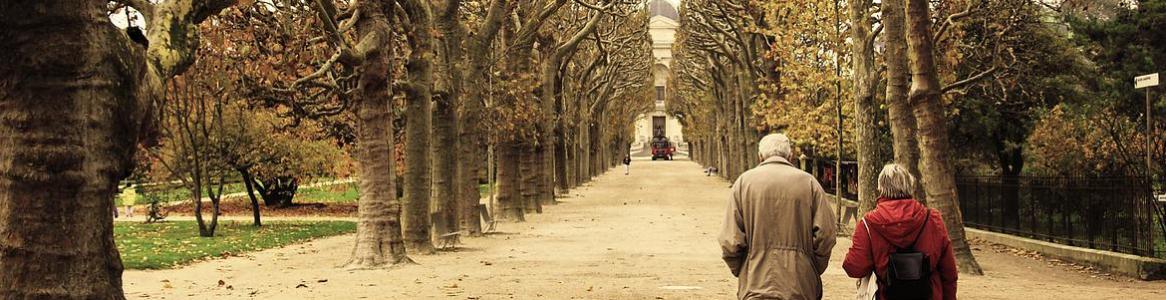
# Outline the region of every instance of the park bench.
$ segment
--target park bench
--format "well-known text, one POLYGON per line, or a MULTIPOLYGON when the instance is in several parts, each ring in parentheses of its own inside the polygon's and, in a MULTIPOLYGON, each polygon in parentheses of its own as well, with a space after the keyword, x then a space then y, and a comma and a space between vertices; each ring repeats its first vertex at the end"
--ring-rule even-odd
POLYGON ((438 237, 439 244, 438 247, 443 250, 455 248, 460 241, 460 236, 466 232, 464 231, 453 232, 444 234, 438 237))
POLYGON ((488 233, 496 231, 496 221, 492 217, 490 212, 485 204, 478 204, 478 210, 480 213, 480 215, 486 226, 482 233, 488 233))

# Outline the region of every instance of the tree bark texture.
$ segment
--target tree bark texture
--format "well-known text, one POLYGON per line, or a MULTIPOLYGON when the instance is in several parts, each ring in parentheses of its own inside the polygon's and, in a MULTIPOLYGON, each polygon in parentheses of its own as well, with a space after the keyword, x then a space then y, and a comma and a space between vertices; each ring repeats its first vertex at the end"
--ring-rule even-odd
POLYGON ((358 201, 358 215, 356 240, 351 257, 347 264, 348 268, 373 268, 401 263, 412 262, 406 255, 406 249, 402 235, 401 206, 396 194, 394 138, 392 100, 388 85, 392 53, 389 47, 391 40, 389 19, 383 12, 385 5, 389 5, 391 1, 359 1, 361 14, 355 25, 357 35, 370 40, 368 49, 357 49, 365 54, 358 86, 358 96, 356 109, 357 121, 357 146, 356 157, 360 165, 360 197, 358 201))
POLYGON ((538 190, 540 186, 540 182, 539 178, 541 174, 540 170, 541 164, 540 150, 534 147, 528 146, 523 146, 519 158, 521 184, 519 188, 523 205, 526 213, 541 213, 541 204, 538 198, 538 190))
POLYGON ((495 217, 501 220, 519 222, 524 221, 525 205, 522 197, 519 192, 522 181, 519 174, 520 157, 521 147, 509 142, 501 144, 497 149, 498 157, 497 181, 498 189, 497 201, 498 203, 498 211, 494 213, 495 217))
POLYGON ((460 226, 468 231, 470 235, 480 235, 482 230, 478 207, 481 200, 478 186, 480 181, 479 172, 484 168, 486 161, 485 150, 487 146, 486 134, 482 129, 482 115, 485 109, 484 102, 486 96, 485 89, 479 88, 487 85, 486 79, 490 55, 489 51, 506 15, 507 0, 493 0, 479 31, 468 42, 466 55, 470 62, 465 78, 471 88, 465 90, 466 99, 462 103, 463 114, 459 119, 462 125, 459 129, 459 149, 461 157, 458 180, 462 187, 460 206, 460 226))
POLYGON ((121 283, 122 264, 113 239, 112 209, 117 182, 131 173, 136 145, 149 130, 152 101, 162 96, 165 80, 181 72, 192 63, 197 44, 197 23, 235 3, 231 0, 197 1, 171 1, 140 8, 151 23, 149 36, 167 33, 172 35, 144 50, 108 21, 106 1, 49 0, 45 1, 7 1, 0 5, 0 60, 0 140, 6 145, 0 148, 0 237, 0 289, 0 299, 124 299, 121 283), (170 55, 155 55, 164 51, 170 55))
POLYGON ((144 50, 134 45, 110 23, 104 12, 104 1, 24 1, 0 3, 0 70, 0 162, 0 237, 0 288, 0 299, 124 299, 121 284, 122 265, 113 237, 113 199, 118 181, 130 172, 136 143, 148 109, 144 50))
POLYGON ((239 172, 241 176, 252 207, 253 217, 253 226, 259 227, 262 226, 261 219, 261 214, 259 200, 256 194, 253 175, 248 170, 242 169, 239 172))
POLYGON ((463 33, 458 14, 459 0, 443 2, 444 6, 435 8, 440 12, 435 25, 441 35, 439 57, 441 72, 436 84, 438 88, 434 93, 433 136, 432 152, 433 156, 433 196, 431 200, 432 232, 435 243, 437 238, 459 230, 458 213, 459 191, 457 183, 458 168, 457 157, 459 120, 457 114, 462 88, 462 39, 463 33))
POLYGON ((960 269, 963 273, 979 275, 983 273, 975 259, 967 242, 955 184, 953 169, 949 160, 952 154, 942 100, 941 88, 934 60, 930 15, 927 0, 907 0, 907 35, 912 83, 908 98, 913 108, 913 113, 918 123, 918 131, 922 180, 930 206, 942 212, 960 269))
POLYGON ((434 252, 430 230, 431 168, 430 137, 432 126, 432 101, 434 45, 436 40, 432 34, 434 29, 432 12, 429 5, 421 0, 404 0, 399 2, 414 23, 410 25, 407 35, 411 50, 406 67, 408 78, 406 117, 406 148, 405 195, 403 217, 403 231, 406 247, 416 253, 429 254, 434 252))
POLYGON ((879 141, 878 125, 876 120, 877 106, 875 95, 875 87, 879 81, 874 62, 874 44, 866 42, 872 38, 872 18, 869 13, 872 2, 868 0, 849 0, 848 4, 850 12, 852 41, 853 87, 852 95, 855 107, 855 118, 858 178, 857 177, 859 210, 863 212, 873 209, 878 198, 877 185, 877 178, 882 162, 881 147, 879 141))
MULTIPOLYGON (((887 79, 886 94, 886 101, 888 105, 888 117, 893 138, 894 161, 905 167, 918 180, 922 180, 919 171, 919 151, 916 133, 916 121, 907 98, 909 73, 907 52, 905 11, 904 0, 883 0, 882 5, 882 10, 884 30, 884 39, 886 46, 884 58, 886 66, 887 79)), ((912 194, 919 202, 926 203, 926 196, 922 184, 918 184, 912 194)), ((864 204, 860 206, 860 215, 872 209, 874 205, 864 204)))

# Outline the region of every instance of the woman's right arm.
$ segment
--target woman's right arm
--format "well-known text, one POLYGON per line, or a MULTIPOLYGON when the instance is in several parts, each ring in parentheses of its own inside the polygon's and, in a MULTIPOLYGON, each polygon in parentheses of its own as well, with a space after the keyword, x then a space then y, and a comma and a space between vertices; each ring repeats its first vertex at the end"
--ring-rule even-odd
POLYGON ((863 219, 856 225, 856 229, 852 237, 852 245, 847 254, 843 264, 843 267, 849 277, 856 278, 862 278, 874 271, 874 267, 870 239, 863 219))

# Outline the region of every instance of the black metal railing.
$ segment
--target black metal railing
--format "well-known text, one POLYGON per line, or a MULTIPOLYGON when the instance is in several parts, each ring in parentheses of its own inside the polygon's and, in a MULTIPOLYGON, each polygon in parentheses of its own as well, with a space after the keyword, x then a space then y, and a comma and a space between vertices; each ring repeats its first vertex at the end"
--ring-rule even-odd
POLYGON ((1143 177, 1048 177, 1026 176, 960 176, 956 178, 965 226, 1063 244, 1151 257, 1163 257, 1166 252, 1164 237, 1166 233, 1166 210, 1155 200, 1150 181, 1143 177))

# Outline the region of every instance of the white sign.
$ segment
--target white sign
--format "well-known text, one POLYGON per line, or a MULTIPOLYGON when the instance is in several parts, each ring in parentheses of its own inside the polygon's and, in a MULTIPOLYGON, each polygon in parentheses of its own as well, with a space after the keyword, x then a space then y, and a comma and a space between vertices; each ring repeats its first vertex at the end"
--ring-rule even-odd
POLYGON ((1138 89, 1149 87, 1158 86, 1159 84, 1159 77, 1157 72, 1153 74, 1139 76, 1135 78, 1135 88, 1138 89))

